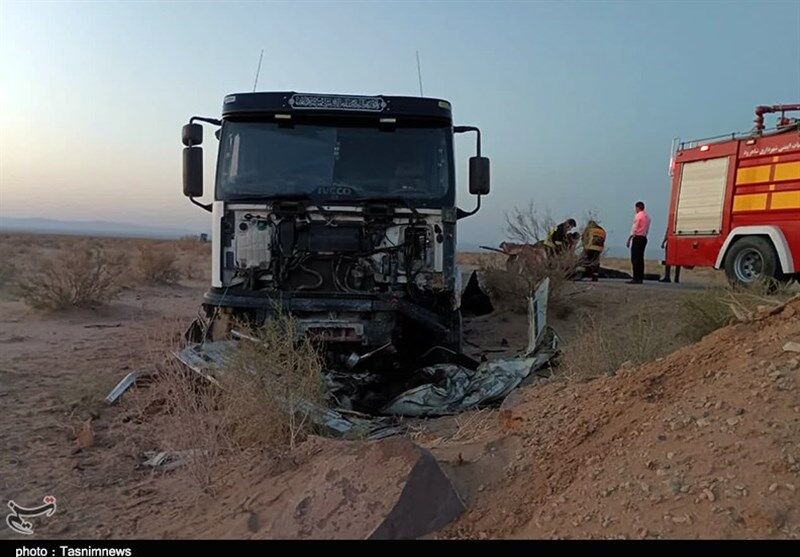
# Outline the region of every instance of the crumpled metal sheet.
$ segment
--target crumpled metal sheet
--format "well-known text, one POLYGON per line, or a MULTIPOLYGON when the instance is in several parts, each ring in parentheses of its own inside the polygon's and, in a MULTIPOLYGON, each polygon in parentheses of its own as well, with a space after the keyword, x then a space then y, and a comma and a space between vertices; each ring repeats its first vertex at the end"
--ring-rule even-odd
POLYGON ((381 410, 383 414, 417 417, 439 416, 457 413, 484 404, 503 399, 527 377, 533 372, 545 366, 557 353, 558 336, 548 328, 540 338, 539 348, 530 356, 500 359, 484 362, 475 371, 453 364, 442 364, 424 368, 422 372, 431 377, 433 381, 406 391, 394 399, 381 410))
POLYGON ((484 362, 475 371, 453 364, 441 364, 427 367, 420 371, 432 378, 430 382, 404 392, 387 404, 381 411, 386 414, 414 417, 441 416, 456 413, 504 398, 531 373, 545 366, 557 354, 559 341, 557 334, 546 325, 547 300, 549 292, 549 279, 545 278, 531 297, 528 304, 529 344, 525 354, 520 357, 501 359, 484 362))
POLYGON ((138 371, 130 372, 111 390, 105 399, 107 404, 114 404, 139 378, 144 373, 140 370, 138 371))

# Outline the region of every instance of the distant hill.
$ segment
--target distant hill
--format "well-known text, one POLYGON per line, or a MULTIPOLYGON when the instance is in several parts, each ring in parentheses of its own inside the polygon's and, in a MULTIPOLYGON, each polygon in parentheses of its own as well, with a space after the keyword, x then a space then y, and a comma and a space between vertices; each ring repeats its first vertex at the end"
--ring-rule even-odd
POLYGON ((177 238, 190 235, 196 235, 207 230, 192 230, 164 227, 152 227, 123 223, 100 221, 66 221, 42 218, 19 218, 1 217, 0 222, 0 232, 19 232, 39 234, 56 234, 125 237, 158 238, 165 239, 177 238))

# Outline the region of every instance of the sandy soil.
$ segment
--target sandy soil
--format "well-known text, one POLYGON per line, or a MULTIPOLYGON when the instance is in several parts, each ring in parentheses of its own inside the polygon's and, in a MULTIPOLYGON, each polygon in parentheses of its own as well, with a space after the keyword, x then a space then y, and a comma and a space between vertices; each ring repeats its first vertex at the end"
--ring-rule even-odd
POLYGON ((800 366, 797 353, 782 348, 789 342, 800 342, 800 298, 779 313, 759 321, 725 328, 659 361, 640 367, 621 368, 616 375, 584 383, 555 382, 519 390, 507 399, 481 434, 480 442, 471 441, 469 459, 458 445, 433 450, 443 460, 449 460, 453 475, 483 478, 477 490, 470 494, 467 514, 439 535, 446 537, 601 537, 605 538, 688 537, 800 537, 800 396, 800 366))
MULTIPOLYGON (((443 537, 743 537, 752 536, 797 537, 800 440, 797 354, 781 351, 787 340, 800 341, 800 303, 764 321, 722 330, 660 361, 585 384, 554 379, 519 389, 498 409, 486 409, 428 422, 413 429, 410 438, 434 452, 469 506, 462 518, 436 535, 443 537)), ((27 308, 8 285, 0 285, 0 437, 0 497, 32 506, 48 493, 58 499, 58 512, 52 519, 36 519, 36 537, 195 537, 203 535, 270 537, 269 529, 248 529, 249 516, 234 500, 257 478, 270 478, 304 461, 300 453, 270 462, 254 462, 235 472, 216 493, 200 492, 185 475, 141 468, 143 450, 160 449, 141 437, 140 416, 126 398, 111 408, 101 400, 124 374, 147 365, 146 351, 164 351, 177 340, 176 334, 195 314, 204 289, 205 258, 182 254, 182 265, 190 268, 178 285, 145 286, 132 279, 118 299, 100 309, 46 313, 27 308), (212 529, 213 525, 230 524, 230 530, 212 529)), ((686 274, 682 285, 647 285, 632 287, 617 283, 577 283, 573 294, 576 311, 552 315, 552 323, 567 342, 576 334, 582 309, 603 314, 610 327, 646 306, 663 317, 663 334, 681 345, 675 313, 682 297, 708 283, 686 274)), ((466 339, 501 355, 525 347, 526 325, 524 315, 509 313, 467 320, 466 339)), ((74 239, 0 237, 0 250, 18 259, 65 249, 74 239)), ((126 252, 133 245, 124 240, 105 240, 109 246, 126 252)), ((267 480, 262 497, 272 501, 267 480)), ((374 477, 385 477, 379 462, 374 477)), ((3 527, 0 539, 14 535, 3 527)))

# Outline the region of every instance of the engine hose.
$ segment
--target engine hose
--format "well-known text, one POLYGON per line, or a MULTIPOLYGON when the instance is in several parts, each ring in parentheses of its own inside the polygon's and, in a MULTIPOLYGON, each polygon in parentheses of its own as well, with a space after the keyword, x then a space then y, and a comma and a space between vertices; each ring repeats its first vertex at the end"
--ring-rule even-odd
POLYGON ((313 270, 308 268, 301 264, 298 264, 298 268, 303 271, 309 274, 314 275, 318 279, 316 284, 310 285, 307 284, 297 287, 297 291, 302 290, 318 288, 323 284, 324 280, 321 274, 313 270))

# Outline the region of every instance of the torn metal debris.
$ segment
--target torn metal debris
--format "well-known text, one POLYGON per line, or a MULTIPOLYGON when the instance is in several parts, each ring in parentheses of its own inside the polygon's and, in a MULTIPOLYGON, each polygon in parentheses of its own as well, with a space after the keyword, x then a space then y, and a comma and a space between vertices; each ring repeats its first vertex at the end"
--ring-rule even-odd
POLYGON ((409 390, 396 397, 383 408, 382 412, 386 414, 418 417, 437 416, 456 413, 504 398, 533 372, 547 365, 557 352, 559 339, 555 332, 546 325, 546 312, 549 287, 549 279, 545 279, 530 298, 528 311, 529 325, 529 346, 521 357, 498 359, 482 363, 474 370, 452 364, 441 364, 422 368, 421 373, 430 378, 429 382, 409 390))
POLYGON ((148 451, 144 453, 146 460, 141 464, 151 467, 166 471, 174 469, 184 465, 190 459, 205 455, 207 452, 199 449, 192 449, 181 451, 148 451))
POLYGON ((143 375, 143 371, 135 371, 127 374, 109 393, 105 399, 106 403, 110 404, 114 404, 122 395, 125 392, 143 375))

